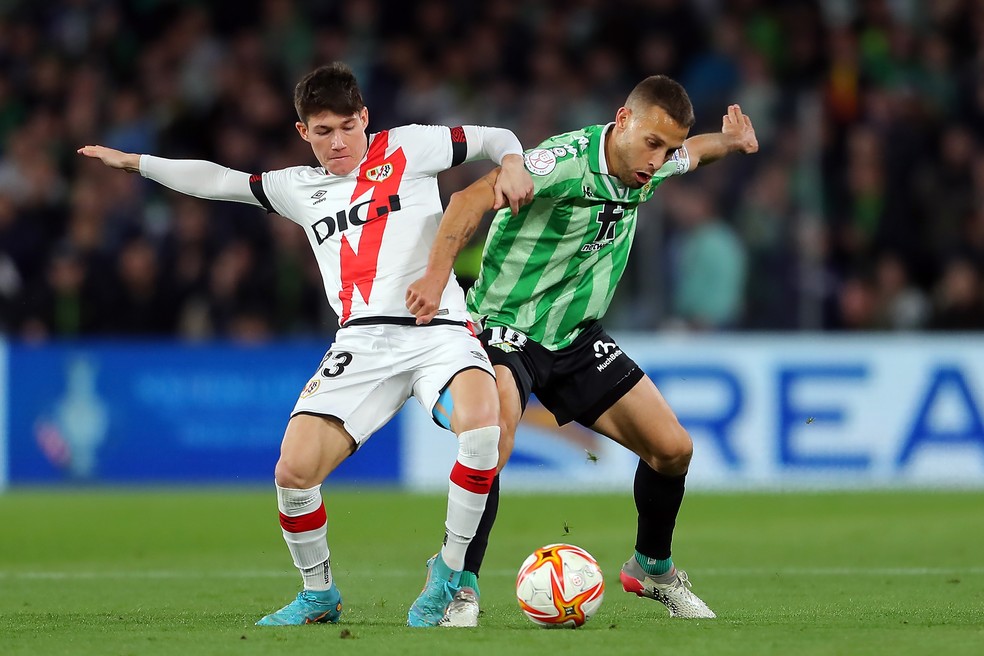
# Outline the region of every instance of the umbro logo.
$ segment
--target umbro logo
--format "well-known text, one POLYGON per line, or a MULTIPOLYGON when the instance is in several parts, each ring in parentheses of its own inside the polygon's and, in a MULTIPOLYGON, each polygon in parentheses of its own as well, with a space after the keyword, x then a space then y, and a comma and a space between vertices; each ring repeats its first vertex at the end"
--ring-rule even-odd
POLYGON ((315 199, 315 204, 322 202, 325 198, 327 191, 322 189, 315 192, 310 198, 315 199))

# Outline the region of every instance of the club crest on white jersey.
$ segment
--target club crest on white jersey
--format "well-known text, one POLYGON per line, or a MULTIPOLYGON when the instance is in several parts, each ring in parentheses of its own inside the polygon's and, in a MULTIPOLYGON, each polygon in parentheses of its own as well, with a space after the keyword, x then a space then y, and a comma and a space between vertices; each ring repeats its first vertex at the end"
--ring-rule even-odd
POLYGON ((389 162, 373 168, 366 172, 366 177, 373 182, 380 182, 388 178, 393 173, 393 166, 389 162))

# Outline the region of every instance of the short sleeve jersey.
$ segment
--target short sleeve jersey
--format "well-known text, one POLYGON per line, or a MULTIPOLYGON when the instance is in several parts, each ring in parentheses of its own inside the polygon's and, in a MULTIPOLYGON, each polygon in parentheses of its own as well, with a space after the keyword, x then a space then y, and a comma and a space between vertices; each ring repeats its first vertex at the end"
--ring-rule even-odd
MULTIPOLYGON (((321 167, 293 167, 250 176, 250 185, 254 195, 267 210, 281 215, 302 226, 314 251, 322 275, 328 300, 343 326, 356 321, 364 323, 413 323, 413 316, 404 305, 407 286, 423 275, 443 211, 436 174, 466 160, 467 146, 465 132, 461 127, 411 125, 369 135, 366 158, 348 175, 331 175, 321 167)), ((463 322, 469 320, 460 286, 452 274, 442 296, 438 319, 463 322)))
POLYGON ((514 215, 508 207, 496 213, 486 241, 479 278, 467 295, 468 308, 474 318, 488 326, 504 326, 516 329, 552 351, 568 346, 585 327, 605 314, 626 266, 635 231, 638 204, 651 198, 656 187, 670 176, 687 172, 690 160, 685 148, 679 149, 641 189, 631 189, 609 173, 604 150, 605 135, 614 124, 591 126, 551 138, 525 153, 525 164, 534 181, 535 199, 514 215))

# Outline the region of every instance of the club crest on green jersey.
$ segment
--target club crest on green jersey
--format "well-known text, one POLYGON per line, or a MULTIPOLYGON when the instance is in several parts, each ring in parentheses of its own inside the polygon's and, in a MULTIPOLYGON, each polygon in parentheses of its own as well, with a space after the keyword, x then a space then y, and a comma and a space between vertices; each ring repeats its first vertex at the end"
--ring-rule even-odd
POLYGON ((524 162, 527 169, 531 174, 541 176, 549 175, 555 169, 558 162, 583 154, 590 143, 585 136, 576 136, 572 143, 532 149, 524 155, 524 162))
POLYGON ((539 148, 527 152, 524 157, 524 162, 527 169, 532 175, 544 176, 549 174, 555 169, 557 161, 555 156, 551 150, 539 148))

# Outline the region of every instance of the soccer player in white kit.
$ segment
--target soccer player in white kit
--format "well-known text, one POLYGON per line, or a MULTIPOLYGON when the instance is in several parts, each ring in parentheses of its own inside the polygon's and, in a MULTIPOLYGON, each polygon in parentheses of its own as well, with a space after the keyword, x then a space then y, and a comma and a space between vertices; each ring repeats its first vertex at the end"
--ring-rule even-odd
POLYGON ((408 613, 409 626, 437 626, 455 595, 470 593, 458 587, 466 550, 477 528, 496 469, 499 407, 492 366, 470 326, 462 291, 452 275, 444 291, 434 320, 422 327, 408 309, 408 285, 423 275, 443 211, 436 174, 465 161, 488 157, 502 166, 494 187, 497 199, 516 208, 532 198, 533 184, 523 165, 521 145, 511 131, 496 128, 411 125, 367 135, 368 112, 351 69, 336 62, 307 74, 297 85, 294 98, 299 135, 311 145, 321 167, 300 166, 253 175, 201 160, 173 160, 122 152, 100 146, 86 146, 77 151, 114 167, 137 172, 170 188, 192 196, 258 205, 292 220, 304 229, 318 261, 328 298, 340 321, 337 337, 298 398, 285 432, 275 474, 281 528, 304 588, 291 603, 259 620, 257 625, 290 625, 339 621, 343 603, 330 569, 326 513, 320 489, 323 480, 414 396, 441 425, 457 434, 460 449, 451 472, 444 545, 428 565, 427 583, 408 613))

